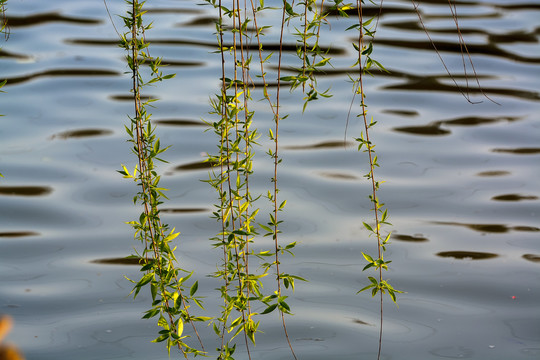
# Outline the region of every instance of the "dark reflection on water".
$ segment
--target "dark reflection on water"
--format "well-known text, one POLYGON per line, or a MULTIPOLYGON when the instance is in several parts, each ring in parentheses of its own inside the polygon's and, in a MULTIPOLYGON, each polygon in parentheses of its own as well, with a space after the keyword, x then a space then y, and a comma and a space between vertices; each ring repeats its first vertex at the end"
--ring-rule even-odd
POLYGON ((48 70, 41 72, 23 76, 13 77, 7 79, 7 85, 13 85, 22 83, 36 79, 44 77, 62 77, 97 76, 118 76, 121 74, 115 71, 100 69, 57 69, 55 70, 48 70))
POLYGON ((349 174, 342 173, 338 173, 322 172, 324 173, 319 173, 320 176, 337 180, 357 180, 360 179, 356 176, 349 174))
POLYGON ((536 254, 524 254, 522 257, 527 260, 533 262, 535 262, 540 263, 540 255, 536 254))
POLYGON ((50 194, 53 191, 51 187, 43 186, 0 186, 0 195, 13 196, 42 196, 50 194))
MULTIPOLYGON (((447 92, 457 94, 461 94, 466 97, 475 96, 490 96, 495 95, 534 101, 540 100, 540 93, 533 91, 522 89, 500 88, 482 85, 480 88, 475 86, 469 75, 465 76, 459 73, 450 75, 446 73, 441 73, 438 75, 427 75, 425 76, 392 69, 388 72, 375 69, 370 70, 371 74, 378 77, 395 78, 405 82, 399 83, 394 83, 382 87, 382 89, 389 90, 422 91, 428 91, 447 92), (462 84, 465 80, 469 80, 470 85, 462 84)), ((327 76, 346 75, 356 72, 352 67, 342 68, 325 69, 318 72, 318 76, 327 76)), ((478 74, 477 77, 480 80, 488 80, 494 76, 489 76, 478 74)))
POLYGON ((66 131, 52 135, 51 139, 59 138, 60 139, 81 138, 103 136, 114 134, 111 130, 103 129, 81 129, 79 130, 74 130, 66 131))
POLYGON ((29 237, 32 236, 39 236, 40 234, 36 232, 30 231, 15 231, 11 232, 0 232, 0 237, 9 238, 29 237))
POLYGON ((519 155, 529 155, 540 154, 540 148, 496 148, 492 150, 493 152, 506 153, 514 154, 519 155))
MULTIPOLYGON (((131 95, 113 95, 109 97, 111 98, 110 99, 117 101, 127 102, 129 101, 133 101, 133 96, 131 95)), ((140 97, 142 101, 147 101, 151 99, 156 99, 156 96, 142 95, 140 97)))
POLYGON ((482 117, 473 117, 469 116, 459 118, 432 122, 426 125, 397 127, 393 129, 396 131, 417 135, 426 135, 430 136, 447 135, 451 134, 451 131, 446 129, 442 129, 441 126, 469 126, 488 125, 505 121, 510 122, 519 120, 519 117, 492 117, 488 118, 482 117))
MULTIPOLYGON (((492 6, 496 8, 499 8, 511 10, 536 10, 540 9, 540 4, 536 3, 533 1, 534 2, 526 3, 528 2, 521 3, 515 4, 517 3, 509 4, 493 4, 492 6)), ((538 29, 537 32, 538 34, 538 29)))
POLYGON ((176 7, 156 7, 152 8, 148 7, 145 11, 149 13, 156 14, 204 14, 204 11, 196 8, 188 7, 184 7, 180 8, 176 7))
POLYGON ((519 120, 521 118, 515 117, 491 117, 487 118, 483 117, 473 117, 470 116, 466 117, 458 118, 450 120, 444 120, 440 122, 445 125, 454 126, 469 126, 486 125, 506 121, 510 122, 519 120))
POLYGON ((424 237, 425 236, 414 234, 416 235, 396 234, 392 234, 391 239, 400 241, 409 242, 425 242, 429 241, 428 238, 424 237))
POLYGON ((283 146, 283 149, 292 150, 305 150, 328 149, 340 148, 344 149, 351 146, 352 146, 353 142, 348 142, 343 141, 328 141, 314 144, 306 145, 293 145, 283 146))
POLYGON ((408 110, 390 109, 389 110, 385 110, 382 112, 386 113, 400 116, 404 116, 411 117, 417 116, 420 114, 416 111, 410 110, 408 110))
MULTIPOLYGON (((504 44, 515 43, 537 43, 536 33, 533 31, 529 32, 521 31, 516 31, 500 34, 493 34, 478 28, 460 28, 460 33, 463 34, 477 35, 481 34, 487 37, 489 43, 500 43, 504 44)), ((404 21, 402 22, 395 22, 387 24, 386 26, 393 28, 404 30, 411 30, 424 31, 419 21, 404 21)), ((435 34, 448 34, 452 35, 455 34, 455 28, 437 28, 433 29, 430 29, 429 32, 435 34)), ((476 18, 496 18, 500 16, 494 12, 490 14, 480 15, 472 15, 476 18)))
POLYGON ((71 23, 81 25, 94 25, 99 24, 103 21, 100 19, 80 18, 67 16, 57 13, 40 13, 36 14, 20 17, 22 16, 9 16, 8 23, 9 21, 9 26, 14 28, 21 27, 33 26, 48 23, 71 23))
POLYGON ((499 256, 497 254, 484 252, 462 251, 446 251, 444 252, 440 252, 435 255, 442 257, 449 257, 457 259, 463 259, 478 260, 491 259, 499 256))
MULTIPOLYGON (((202 47, 214 50, 218 47, 215 42, 204 41, 200 40, 176 39, 147 39, 148 42, 157 45, 182 46, 202 47)), ((118 46, 119 42, 117 40, 95 39, 66 39, 65 42, 70 44, 96 46, 118 46)), ((279 51, 281 47, 284 52, 296 53, 297 45, 284 43, 283 45, 276 43, 269 43, 264 44, 265 51, 279 51)), ((341 47, 333 47, 320 50, 330 55, 338 56, 346 54, 346 50, 341 47)), ((250 44, 244 44, 246 50, 254 51, 258 51, 258 46, 255 42, 250 44)), ((228 48, 233 46, 233 44, 224 42, 223 46, 228 48)))
MULTIPOLYGON (((423 50, 436 48, 438 51, 445 52, 449 52, 461 54, 463 48, 457 43, 442 41, 434 41, 434 43, 427 41, 415 41, 383 39, 375 39, 375 44, 397 47, 403 47, 409 49, 423 50)), ((518 54, 509 52, 499 48, 492 44, 471 44, 467 44, 467 49, 470 54, 477 54, 488 55, 525 63, 531 63, 535 64, 540 63, 540 57, 523 57, 518 54)))
POLYGON ((362 320, 355 318, 356 319, 352 319, 353 323, 361 325, 364 325, 373 326, 373 324, 371 324, 362 320))
POLYGON ((484 233, 506 233, 511 231, 528 232, 540 232, 540 228, 527 226, 509 226, 501 224, 472 224, 452 222, 434 222, 434 224, 446 225, 466 227, 472 230, 484 233))
POLYGON ((155 119, 154 123, 167 126, 206 126, 206 124, 200 121, 185 119, 155 119))
POLYGON ((536 200, 539 198, 536 196, 529 195, 511 194, 503 194, 505 195, 500 195, 492 197, 491 199, 497 201, 512 201, 531 200, 536 200))
POLYGON ((440 136, 452 134, 450 130, 442 129, 441 127, 442 123, 437 122, 435 123, 431 123, 426 125, 398 127, 394 128, 395 131, 400 132, 416 135, 435 136, 440 136))
POLYGON ((211 169, 214 165, 212 162, 208 161, 196 161, 198 162, 193 162, 181 165, 178 166, 173 169, 176 171, 197 170, 211 169))
POLYGON ((202 208, 165 208, 160 211, 163 213, 173 213, 171 214, 178 213, 193 213, 208 212, 209 210, 210 209, 202 208))
MULTIPOLYGON (((175 67, 198 67, 203 66, 206 64, 204 62, 196 61, 186 61, 174 60, 163 58, 161 62, 162 66, 175 67)), ((147 65, 151 64, 151 60, 145 60, 141 62, 147 65)))
POLYGON ((215 25, 218 20, 219 22, 219 18, 213 17, 207 17, 201 16, 188 22, 176 25, 178 26, 176 27, 193 26, 204 26, 215 25))
POLYGON ((454 85, 448 85, 443 83, 438 80, 447 76, 439 76, 437 77, 427 77, 412 79, 405 83, 385 86, 384 89, 391 90, 424 91, 433 91, 446 92, 470 95, 498 95, 518 98, 526 100, 540 100, 540 96, 538 92, 524 90, 484 87, 480 88, 468 87, 457 87, 454 85))
POLYGON ((0 58, 10 58, 20 60, 28 60, 32 58, 28 56, 21 54, 17 54, 7 51, 4 49, 0 49, 0 58))
POLYGON ((139 265, 142 259, 141 258, 131 257, 125 257, 121 258, 109 258, 92 260, 91 263, 101 264, 112 265, 139 265))
POLYGON ((493 170, 491 171, 486 171, 480 172, 475 175, 479 176, 486 177, 504 176, 512 174, 508 171, 502 170, 493 170))
POLYGON ((540 228, 527 226, 515 226, 511 228, 516 231, 531 232, 540 232, 540 228))
MULTIPOLYGON (((371 17, 375 16, 379 14, 382 16, 389 15, 411 14, 411 9, 409 8, 393 6, 392 5, 381 7, 383 8, 372 6, 366 5, 368 6, 362 7, 362 15, 366 17, 371 17)), ((345 10, 338 11, 330 8, 326 3, 326 12, 331 16, 339 16, 341 11, 349 16, 353 17, 358 16, 358 8, 349 8, 345 10)))

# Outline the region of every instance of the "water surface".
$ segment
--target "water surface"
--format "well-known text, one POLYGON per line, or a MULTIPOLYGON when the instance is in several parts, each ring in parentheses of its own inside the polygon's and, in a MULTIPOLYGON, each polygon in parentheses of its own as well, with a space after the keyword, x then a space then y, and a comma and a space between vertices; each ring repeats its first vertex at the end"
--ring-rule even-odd
MULTIPOLYGON (((482 92, 473 80, 467 90, 457 36, 447 1, 420 1, 420 11, 435 45, 456 82, 447 73, 422 28, 410 0, 385 1, 374 56, 391 72, 366 79, 369 110, 378 122, 373 133, 381 165, 377 173, 385 182, 379 196, 389 210, 394 234, 387 257, 393 261, 386 275, 394 286, 407 292, 399 297, 399 308, 386 303, 383 359, 538 359, 540 355, 540 179, 539 6, 537 0, 456 1, 461 30, 473 59, 482 92)), ((13 315, 16 325, 9 339, 17 343, 29 360, 168 359, 165 347, 149 343, 157 335, 154 322, 139 320, 151 301, 146 293, 134 300, 128 296, 131 286, 124 276, 139 277, 137 266, 124 259, 137 246, 127 222, 140 213, 131 200, 137 189, 115 171, 135 164, 123 127, 132 111, 129 94, 130 80, 117 37, 102 1, 72 1, 10 0, 8 5, 11 37, 1 45, 0 79, 9 79, 0 101, 0 170, 5 176, 0 183, 0 312, 13 315)), ((289 202, 283 217, 283 241, 298 241, 295 259, 282 259, 287 272, 309 278, 309 283, 299 284, 289 303, 295 315, 288 320, 289 331, 299 359, 374 359, 377 351, 378 303, 368 294, 354 295, 367 281, 361 251, 374 253, 376 247, 361 223, 370 220, 366 158, 356 151, 353 139, 361 134, 362 124, 352 115, 347 130, 347 144, 343 141, 352 91, 346 77, 354 60, 348 45, 355 34, 342 32, 351 22, 332 18, 332 32, 321 39, 324 46, 332 47, 333 67, 319 81, 320 89, 331 87, 334 98, 314 103, 304 115, 296 94, 283 99, 289 118, 281 124, 283 166, 280 171, 280 195, 289 202)), ((215 52, 213 11, 192 1, 159 0, 146 2, 155 27, 148 35, 154 55, 161 55, 176 78, 149 89, 145 95, 160 99, 153 113, 163 144, 172 144, 163 168, 163 185, 170 189, 163 219, 181 231, 178 255, 186 269, 195 269, 209 310, 219 305, 215 282, 205 276, 213 271, 220 252, 211 251, 209 240, 219 229, 210 217, 216 197, 210 187, 199 180, 208 178, 203 154, 215 151, 215 137, 204 128, 201 118, 209 119, 209 97, 217 91, 220 61, 215 52)), ((290 359, 278 319, 270 316, 263 324, 253 359, 290 359)), ((266 192, 272 172, 269 160, 262 155, 256 157, 253 191, 266 192)), ((271 117, 261 102, 257 123, 264 135, 271 124, 271 117)), ((125 12, 124 2, 107 4, 119 30, 122 22, 113 15, 125 12)), ((265 36, 270 51, 277 44, 278 34, 274 29, 265 36)), ((266 17, 269 24, 278 24, 279 12, 266 17)), ((206 342, 213 345, 215 335, 202 331, 206 342)), ((262 136, 261 154, 270 143, 262 136)), ((238 359, 247 358, 239 344, 238 359)))

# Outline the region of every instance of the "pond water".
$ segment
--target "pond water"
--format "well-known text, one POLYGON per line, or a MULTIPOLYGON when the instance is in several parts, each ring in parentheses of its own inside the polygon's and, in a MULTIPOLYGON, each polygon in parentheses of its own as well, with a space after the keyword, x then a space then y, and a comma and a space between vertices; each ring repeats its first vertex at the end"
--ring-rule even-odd
MULTIPOLYGON (((385 1, 373 56, 391 72, 365 79, 370 113, 378 122, 372 133, 381 165, 376 174, 385 181, 379 194, 389 211, 393 234, 386 258, 393 261, 386 276, 396 288, 407 291, 398 297, 399 309, 389 301, 385 305, 383 359, 540 359, 540 49, 539 0, 484 0, 456 1, 460 25, 486 98, 471 80, 471 105, 452 82, 422 28, 410 0, 385 1)), ((120 261, 137 246, 127 222, 139 216, 131 200, 137 189, 116 172, 122 163, 132 168, 134 161, 124 128, 133 109, 129 100, 130 79, 115 31, 102 1, 78 0, 10 0, 7 9, 12 33, 0 52, 0 77, 9 79, 0 103, 0 171, 6 178, 0 179, 0 313, 10 314, 16 322, 9 339, 18 344, 29 360, 168 359, 165 347, 149 342, 157 336, 155 322, 139 319, 151 303, 146 292, 134 300, 128 295, 132 287, 123 275, 136 279, 139 268, 120 261)), ((378 336, 378 302, 366 293, 354 294, 367 283, 361 251, 374 253, 376 247, 361 223, 370 219, 365 155, 343 142, 352 88, 346 76, 354 59, 349 47, 353 34, 342 31, 352 23, 331 17, 332 31, 321 40, 335 49, 334 68, 318 82, 321 89, 331 87, 334 98, 313 103, 303 115, 298 95, 284 97, 284 110, 291 115, 280 125, 283 162, 279 177, 280 196, 289 201, 283 216, 283 241, 299 241, 293 258, 282 258, 285 271, 308 278, 288 301, 295 315, 288 318, 288 330, 299 359, 376 359, 378 336)), ((207 169, 193 166, 215 149, 216 137, 203 126, 201 118, 209 119, 209 97, 218 91, 220 62, 214 44, 213 10, 193 0, 147 1, 148 17, 156 25, 148 34, 152 54, 163 56, 175 78, 150 89, 148 94, 160 99, 153 112, 163 144, 170 144, 162 182, 169 190, 164 220, 181 232, 178 257, 186 269, 194 269, 209 312, 220 304, 215 282, 208 278, 220 256, 207 240, 220 230, 210 215, 217 196, 205 182, 207 169)), ((463 67, 454 23, 446 0, 420 1, 420 11, 441 56, 463 89, 463 67)), ((291 359, 277 318, 266 316, 252 359, 291 359)), ((266 156, 257 156, 252 191, 266 192, 272 169, 266 156)), ((107 2, 118 31, 126 5, 122 1, 107 2)), ((264 135, 272 121, 262 103, 256 124, 264 135)), ((363 125, 352 115, 347 128, 348 141, 359 136, 363 125)), ((215 348, 215 336, 202 330, 208 349, 215 348)), ((267 44, 275 44, 278 34, 274 28, 266 34, 267 44)), ((279 12, 265 16, 268 24, 278 24, 279 12)), ((262 155, 270 143, 263 135, 259 151, 262 155)), ((240 341, 237 359, 247 359, 240 341)))

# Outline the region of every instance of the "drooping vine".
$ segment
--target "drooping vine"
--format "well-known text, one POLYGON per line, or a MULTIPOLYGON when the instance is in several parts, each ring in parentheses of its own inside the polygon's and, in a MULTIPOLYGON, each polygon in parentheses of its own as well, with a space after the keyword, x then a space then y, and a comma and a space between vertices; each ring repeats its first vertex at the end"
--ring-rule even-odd
POLYGON ((392 233, 390 232, 383 236, 383 225, 391 225, 388 221, 388 212, 383 203, 379 202, 378 193, 382 181, 376 179, 375 168, 379 167, 378 158, 375 152, 375 145, 370 136, 370 131, 377 122, 368 115, 368 109, 364 87, 364 76, 370 73, 370 68, 375 67, 386 72, 384 66, 372 57, 373 49, 373 42, 378 25, 382 6, 382 0, 379 4, 379 13, 366 20, 363 12, 364 0, 357 0, 354 7, 350 4, 342 4, 341 0, 336 0, 336 9, 343 16, 348 16, 347 10, 355 10, 357 22, 346 29, 358 31, 357 40, 352 45, 357 55, 355 66, 357 66, 357 77, 352 79, 354 94, 353 98, 359 98, 360 112, 357 116, 363 124, 363 130, 355 140, 358 144, 358 151, 362 151, 367 154, 368 162, 368 171, 364 176, 370 183, 372 192, 368 196, 372 205, 373 223, 363 222, 363 226, 375 237, 377 244, 377 252, 375 256, 362 252, 363 257, 367 262, 362 271, 372 268, 376 271, 376 276, 368 276, 369 284, 361 289, 357 293, 370 290, 373 297, 379 294, 379 335, 377 359, 381 357, 383 329, 383 294, 388 293, 393 302, 396 303, 396 293, 402 293, 402 291, 393 288, 387 279, 383 278, 382 270, 388 270, 388 264, 392 262, 384 259, 384 254, 392 233))
POLYGON ((144 275, 137 281, 131 281, 135 284, 132 293, 136 297, 144 285, 149 285, 152 299, 152 308, 146 312, 143 318, 159 317, 157 323, 162 329, 154 342, 165 341, 169 354, 172 347, 177 347, 186 359, 189 354, 199 355, 204 353, 204 348, 195 326, 195 321, 207 321, 207 317, 196 317, 191 314, 190 306, 194 303, 202 308, 200 300, 195 295, 199 282, 194 282, 188 290, 185 286, 192 273, 178 266, 172 242, 180 235, 160 220, 160 206, 166 197, 161 187, 156 162, 164 161, 161 157, 168 147, 163 148, 155 132, 155 127, 151 121, 151 114, 147 111, 149 105, 154 99, 143 100, 142 92, 144 87, 166 79, 171 79, 174 75, 163 75, 160 69, 161 59, 150 55, 148 43, 145 38, 145 32, 152 27, 143 23, 143 1, 128 1, 129 8, 127 15, 122 17, 124 24, 128 31, 122 35, 120 45, 127 51, 126 60, 132 75, 132 89, 134 112, 129 125, 125 127, 129 137, 128 141, 133 144, 132 151, 136 156, 137 163, 131 172, 124 164, 119 172, 126 178, 131 179, 137 183, 139 190, 133 201, 144 209, 138 219, 127 223, 134 228, 135 238, 142 243, 143 249, 136 254, 141 266, 141 271, 144 275), (186 339, 190 336, 184 334, 184 324, 190 324, 198 341, 199 348, 187 344, 186 339), (147 81, 141 74, 141 67, 148 63, 151 75, 147 81))
POLYGON ((219 140, 218 153, 209 156, 208 161, 215 167, 208 182, 216 191, 219 199, 214 216, 220 224, 221 232, 213 238, 214 246, 223 249, 223 262, 221 268, 213 275, 223 281, 219 291, 224 302, 221 315, 214 324, 214 329, 221 342, 218 359, 231 359, 236 349, 233 339, 242 332, 248 357, 251 358, 249 342, 254 343, 259 322, 254 319, 256 314, 252 310, 251 302, 262 298, 260 279, 266 274, 258 275, 250 269, 249 260, 253 253, 250 249, 250 245, 257 233, 254 227, 255 217, 259 211, 254 205, 256 198, 250 192, 249 181, 253 166, 253 148, 258 137, 257 129, 252 129, 253 112, 249 110, 251 95, 249 68, 251 61, 248 46, 248 26, 250 22, 245 4, 241 7, 240 1, 232 1, 232 8, 226 8, 221 2, 209 1, 211 5, 219 11, 219 19, 215 26, 221 62, 221 91, 211 102, 214 114, 218 117, 218 121, 208 122, 219 140), (232 28, 228 33, 227 25, 232 28), (227 46, 224 41, 231 42, 227 46))
POLYGON ((292 357, 297 359, 287 331, 285 315, 292 314, 286 289, 294 290, 295 282, 304 278, 286 273, 281 265, 282 254, 292 254, 297 242, 282 244, 281 230, 287 201, 281 199, 278 178, 282 161, 279 138, 282 121, 288 118, 281 102, 283 86, 288 85, 292 91, 301 88, 304 94, 303 112, 311 101, 331 96, 328 90, 319 91, 316 78, 330 62, 329 49, 318 43, 331 10, 346 17, 356 10, 355 23, 346 30, 357 30, 358 36, 352 45, 356 54, 357 75, 353 79, 354 98, 360 103, 358 116, 364 127, 357 139, 358 149, 366 154, 368 170, 365 176, 371 187, 369 197, 374 217, 362 224, 378 242, 376 254, 361 253, 367 262, 363 270, 373 269, 377 274, 368 277, 369 284, 357 292, 370 290, 373 296, 379 294, 380 316, 378 359, 381 355, 383 328, 383 294, 388 293, 394 303, 398 292, 382 275, 390 262, 384 256, 391 235, 384 230, 388 223, 388 211, 378 197, 381 182, 374 171, 379 165, 372 134, 376 122, 369 116, 364 89, 364 77, 374 67, 387 71, 373 56, 373 41, 378 25, 378 16, 365 20, 363 12, 364 0, 357 0, 355 4, 346 4, 341 0, 334 0, 334 6, 325 5, 325 1, 307 0, 296 3, 283 0, 280 15, 279 42, 275 56, 266 51, 262 39, 266 26, 262 25, 258 14, 268 9, 262 0, 256 2, 235 0, 225 3, 220 0, 206 0, 219 14, 216 24, 216 36, 221 63, 219 91, 211 100, 211 119, 206 122, 217 137, 217 151, 207 156, 211 168, 208 182, 218 195, 213 214, 220 228, 210 241, 220 252, 221 259, 214 277, 220 282, 218 290, 222 300, 220 313, 214 318, 191 315, 191 304, 202 305, 197 295, 198 281, 186 287, 192 273, 177 265, 173 244, 179 234, 160 220, 160 205, 166 198, 159 186, 160 179, 156 165, 166 148, 162 148, 147 110, 153 99, 144 100, 143 87, 171 77, 160 72, 161 60, 150 55, 144 33, 151 27, 143 23, 143 1, 127 1, 132 8, 123 19, 129 31, 122 36, 121 45, 128 51, 127 60, 133 79, 134 115, 126 129, 138 160, 134 170, 130 171, 124 166, 120 173, 136 182, 140 189, 133 201, 144 208, 138 220, 130 222, 144 249, 137 253, 144 275, 134 284, 134 296, 149 283, 153 307, 145 313, 144 318, 158 317, 158 324, 162 329, 155 342, 166 341, 168 350, 177 346, 185 357, 206 354, 201 339, 195 345, 186 343, 187 336, 183 330, 185 324, 191 324, 193 336, 198 337, 195 321, 210 321, 219 341, 217 360, 234 359, 237 337, 242 337, 247 356, 250 360, 262 316, 277 310, 292 357), (257 115, 252 109, 254 96, 259 96, 268 103, 273 122, 268 132, 269 146, 266 152, 272 164, 271 187, 265 194, 254 194, 251 181, 258 144, 257 115), (291 33, 296 42, 297 65, 285 63, 284 46, 291 33), (267 220, 259 222, 257 200, 265 196, 271 205, 267 220), (263 291, 262 280, 271 273, 275 274, 276 288, 271 294, 263 291), (261 250, 257 243, 261 236, 273 237, 271 248, 261 250), (150 79, 143 79, 139 68, 149 63, 150 79), (267 74, 268 65, 275 59, 275 73, 267 74), (277 82, 273 95, 269 82, 277 82), (258 60, 260 71, 254 69, 253 63, 258 60), (259 78, 256 85, 252 78, 259 78))

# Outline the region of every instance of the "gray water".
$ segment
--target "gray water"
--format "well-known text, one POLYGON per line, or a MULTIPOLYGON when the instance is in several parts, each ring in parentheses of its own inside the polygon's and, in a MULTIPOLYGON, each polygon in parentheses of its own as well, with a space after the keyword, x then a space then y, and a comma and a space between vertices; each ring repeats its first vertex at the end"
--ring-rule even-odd
MULTIPOLYGON (((540 359, 540 91, 539 0, 456 1, 461 26, 486 98, 471 80, 471 105, 452 82, 419 23, 410 0, 385 1, 373 56, 392 72, 366 79, 369 109, 378 123, 372 132, 381 165, 376 174, 385 181, 379 195, 388 208, 394 234, 386 256, 393 261, 386 275, 395 287, 407 292, 398 297, 399 309, 389 301, 385 305, 383 359, 540 359)), ((12 315, 16 325, 9 338, 19 346, 29 360, 168 359, 165 347, 149 342, 157 336, 155 322, 139 319, 150 304, 149 294, 143 293, 135 300, 128 296, 132 286, 124 277, 138 278, 138 268, 122 261, 137 245, 126 222, 136 218, 140 210, 131 203, 137 188, 116 172, 122 164, 135 165, 123 127, 132 111, 129 95, 130 80, 115 31, 101 0, 10 0, 7 8, 12 34, 1 50, 0 77, 9 79, 0 101, 0 171, 6 177, 0 180, 0 312, 12 315)), ((285 271, 309 279, 299 285, 288 301, 295 315, 288 318, 289 333, 299 359, 375 359, 378 339, 378 302, 366 293, 354 294, 367 283, 361 251, 374 253, 376 247, 361 223, 370 220, 366 159, 351 142, 363 129, 354 115, 346 128, 349 146, 342 145, 352 93, 346 75, 355 59, 348 47, 354 34, 342 32, 351 22, 331 18, 332 32, 321 40, 336 50, 332 71, 318 81, 320 90, 331 86, 334 98, 313 103, 303 115, 298 93, 284 97, 285 111, 291 115, 280 125, 283 162, 280 172, 280 196, 289 202, 283 217, 283 241, 297 241, 296 258, 282 258, 285 271)), ((214 45, 213 10, 191 1, 148 1, 148 17, 156 26, 148 35, 152 54, 162 56, 177 77, 147 91, 160 100, 153 112, 163 144, 173 144, 165 156, 170 163, 163 166, 163 185, 169 189, 164 220, 181 232, 178 257, 185 268, 195 270, 209 312, 220 305, 215 283, 205 275, 213 272, 220 253, 211 249, 209 239, 220 230, 210 215, 217 196, 201 179, 207 179, 207 169, 192 167, 215 149, 216 138, 202 126, 201 118, 210 119, 208 98, 218 91, 220 64, 214 45)), ((420 12, 442 57, 461 88, 466 89, 458 41, 447 1, 421 1, 420 12)), ((264 317, 253 359, 291 359, 277 317, 264 317)), ((256 157, 253 191, 266 192, 272 172, 269 160, 263 155, 256 157)), ((109 0, 109 8, 119 32, 125 3, 109 0)), ((262 102, 256 124, 264 135, 272 120, 262 102)), ((203 338, 211 351, 216 347, 215 336, 203 329, 203 338)), ((275 28, 264 37, 268 44, 276 43, 278 34, 275 28)), ((259 151, 262 155, 270 143, 263 135, 259 151)), ((278 11, 264 20, 277 25, 278 11)), ((247 358, 239 340, 238 359, 247 358)))

